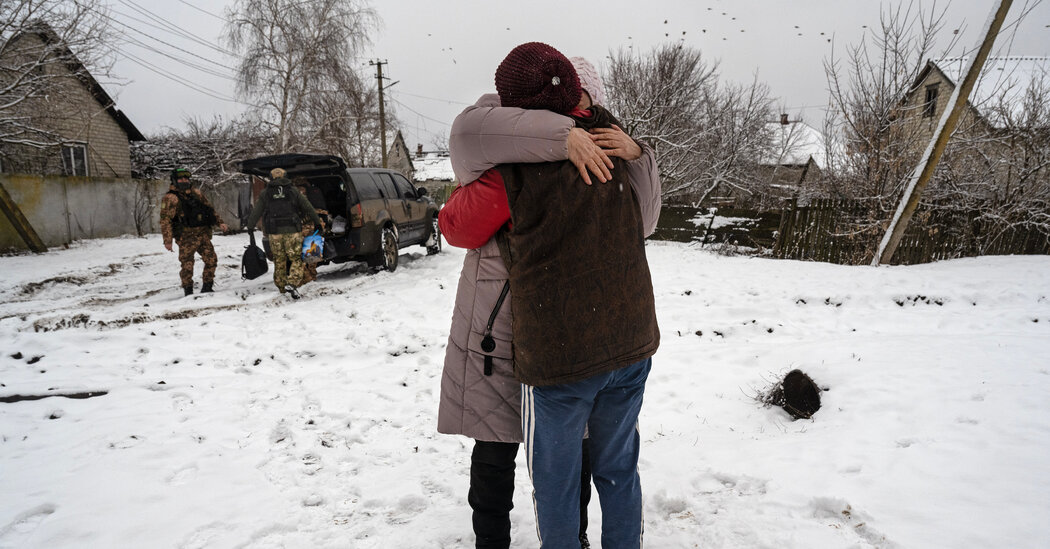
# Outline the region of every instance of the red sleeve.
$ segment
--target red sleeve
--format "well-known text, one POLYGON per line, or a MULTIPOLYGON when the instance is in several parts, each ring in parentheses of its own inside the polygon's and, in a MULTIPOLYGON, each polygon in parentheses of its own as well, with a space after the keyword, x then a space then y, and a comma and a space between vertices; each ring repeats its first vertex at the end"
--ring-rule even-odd
POLYGON ((496 234, 499 229, 510 220, 510 210, 502 177, 496 169, 489 169, 471 184, 457 186, 440 212, 438 221, 441 233, 450 245, 470 249, 477 248, 483 245, 496 234))

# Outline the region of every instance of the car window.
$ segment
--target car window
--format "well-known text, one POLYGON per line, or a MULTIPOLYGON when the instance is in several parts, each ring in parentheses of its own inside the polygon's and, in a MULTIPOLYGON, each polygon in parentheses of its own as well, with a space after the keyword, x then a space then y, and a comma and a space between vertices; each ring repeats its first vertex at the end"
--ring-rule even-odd
POLYGON ((416 190, 406 178, 399 174, 393 174, 394 181, 403 197, 408 198, 416 198, 416 190))
POLYGON ((380 189, 384 196, 389 199, 397 199, 399 196, 390 174, 386 173, 379 173, 377 174, 380 184, 380 189))
POLYGON ((351 179, 361 201, 366 200, 381 199, 382 196, 375 180, 368 173, 351 173, 351 179))

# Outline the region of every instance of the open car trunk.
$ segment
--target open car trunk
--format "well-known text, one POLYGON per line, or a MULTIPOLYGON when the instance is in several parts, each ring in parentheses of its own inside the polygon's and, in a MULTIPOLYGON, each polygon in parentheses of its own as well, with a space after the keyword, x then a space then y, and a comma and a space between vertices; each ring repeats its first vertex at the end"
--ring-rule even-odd
MULTIPOLYGON (((282 168, 287 172, 286 177, 294 181, 300 177, 306 178, 320 192, 324 199, 324 208, 332 219, 341 218, 341 225, 345 227, 345 220, 349 219, 348 210, 347 190, 342 174, 347 170, 344 162, 339 156, 294 153, 261 157, 242 161, 238 165, 239 172, 269 180, 271 169, 282 168)), ((338 236, 346 229, 332 231, 338 236)), ((334 228, 330 226, 330 231, 334 228)))

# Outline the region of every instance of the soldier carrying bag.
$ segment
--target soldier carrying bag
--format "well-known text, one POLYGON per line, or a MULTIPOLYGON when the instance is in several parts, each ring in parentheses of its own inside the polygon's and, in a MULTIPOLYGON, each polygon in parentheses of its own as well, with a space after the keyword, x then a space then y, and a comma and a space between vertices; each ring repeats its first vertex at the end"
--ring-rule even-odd
POLYGON ((264 274, 268 271, 268 263, 264 251, 255 244, 254 231, 249 229, 250 243, 246 248, 242 258, 242 279, 252 280, 264 274))
POLYGON ((275 187, 267 187, 266 192, 271 192, 263 217, 264 230, 269 234, 280 233, 282 228, 287 230, 283 232, 299 232, 302 227, 301 216, 295 199, 299 192, 289 185, 279 185, 275 187))

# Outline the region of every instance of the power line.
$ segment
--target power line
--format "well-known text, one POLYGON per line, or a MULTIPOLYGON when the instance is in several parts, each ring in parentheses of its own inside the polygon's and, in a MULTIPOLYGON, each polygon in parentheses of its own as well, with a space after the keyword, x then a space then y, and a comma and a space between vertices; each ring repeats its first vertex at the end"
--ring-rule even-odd
MULTIPOLYGON (((229 74, 162 51, 157 48, 132 37, 126 31, 121 33, 126 43, 140 47, 152 53, 166 57, 185 66, 212 76, 218 77, 233 81, 238 80, 229 74)), ((104 12, 92 10, 98 15, 106 19, 110 22, 142 35, 161 44, 192 56, 227 70, 237 72, 233 68, 160 39, 123 22, 104 12)), ((120 15, 160 30, 166 30, 143 20, 112 10, 120 15)), ((136 62, 141 65, 146 62, 142 59, 137 57, 136 62)), ((130 54, 120 49, 116 50, 130 58, 130 54)), ((227 97, 218 97, 224 100, 232 100, 227 97)), ((160 69, 154 65, 150 66, 154 69, 160 69)))
POLYGON ((421 134, 425 134, 429 135, 433 143, 438 143, 443 141, 447 142, 448 136, 447 134, 440 134, 429 130, 424 127, 421 127, 417 125, 410 126, 416 133, 418 138, 421 134))
MULTIPOLYGON (((188 67, 210 75, 233 81, 237 80, 230 75, 176 56, 169 54, 132 37, 125 32, 121 34, 127 43, 140 47, 152 53, 161 55, 188 67)), ((235 69, 184 49, 148 34, 112 17, 108 14, 96 11, 96 13, 106 18, 111 22, 156 41, 164 45, 193 56, 223 68, 233 71, 235 69)), ((140 58, 131 59, 132 55, 120 49, 116 50, 141 66, 146 62, 140 58)), ((227 97, 217 97, 224 100, 232 100, 227 97)), ((150 70, 158 69, 154 64, 150 70)), ((194 90, 203 93, 209 94, 201 90, 194 90)))
POLYGON ((420 117, 443 125, 451 127, 450 123, 432 118, 421 113, 409 107, 402 102, 396 99, 392 98, 390 100, 420 117))
POLYGON ((189 68, 194 69, 206 74, 231 81, 236 82, 237 78, 233 77, 228 74, 178 57, 164 52, 135 39, 125 36, 128 44, 140 47, 149 52, 168 58, 189 68))
POLYGON ((162 69, 151 63, 118 48, 117 51, 131 61, 154 73, 166 78, 197 92, 221 100, 248 106, 255 106, 255 105, 241 101, 235 98, 230 97, 217 91, 198 84, 190 84, 186 79, 178 77, 170 72, 162 69))
POLYGON ((178 0, 179 2, 196 10, 211 16, 222 21, 228 21, 225 17, 218 15, 194 5, 184 0, 178 0))
MULTIPOLYGON (((234 68, 205 57, 155 37, 110 17, 110 21, 117 24, 162 44, 202 60, 232 71, 237 71, 234 68)), ((125 34, 124 36, 130 41, 150 50, 168 56, 168 55, 161 52, 136 40, 132 39, 125 34)), ((177 58, 169 56, 170 57, 185 64, 190 64, 177 58)))
POLYGON ((118 0, 118 1, 144 16, 154 21, 152 22, 143 20, 127 14, 114 10, 115 13, 127 18, 192 41, 224 54, 236 57, 237 54, 223 48, 208 40, 182 29, 177 25, 161 17, 129 0, 118 0))
POLYGON ((401 90, 400 91, 393 92, 396 93, 410 96, 425 99, 448 103, 449 104, 454 104, 466 106, 471 106, 472 104, 463 102, 446 99, 432 97, 415 94, 401 90))

